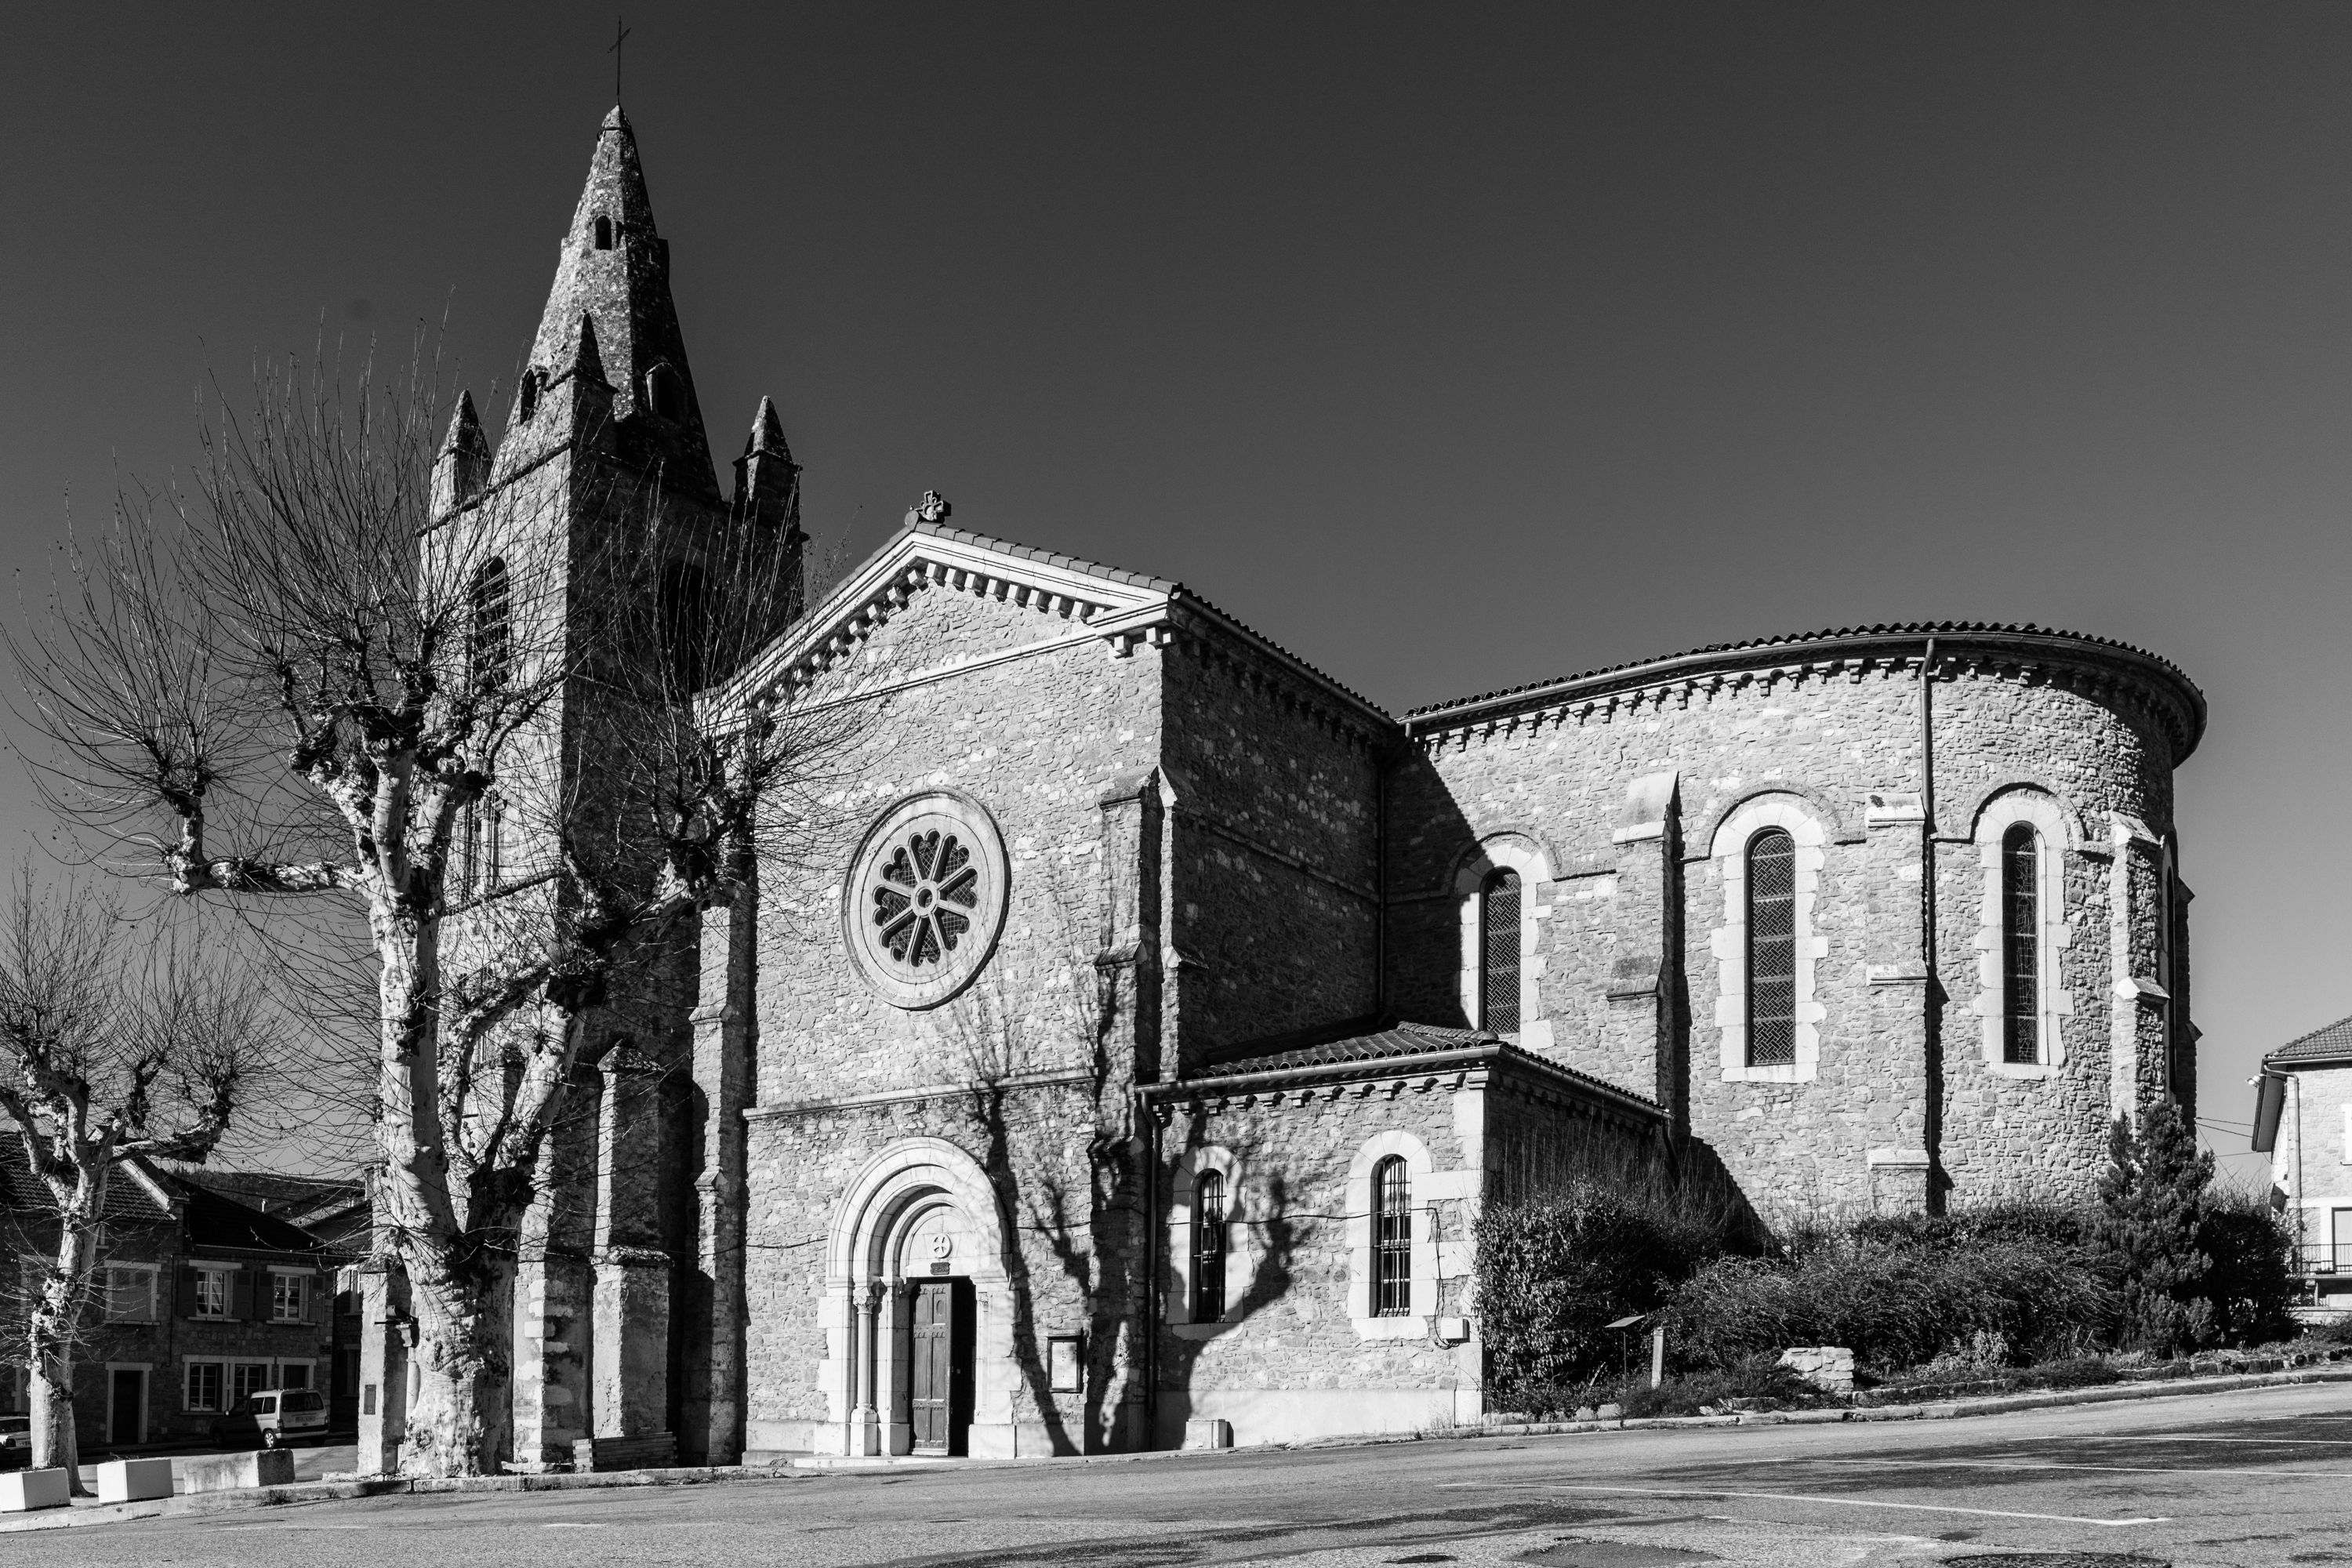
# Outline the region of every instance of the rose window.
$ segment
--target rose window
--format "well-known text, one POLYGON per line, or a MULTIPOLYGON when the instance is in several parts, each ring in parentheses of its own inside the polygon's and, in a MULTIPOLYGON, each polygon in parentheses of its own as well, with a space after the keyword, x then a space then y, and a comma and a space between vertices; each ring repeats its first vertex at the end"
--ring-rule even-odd
POLYGON ((935 830, 910 834, 894 847, 880 871, 881 883, 872 889, 872 921, 892 958, 916 970, 940 963, 971 928, 971 915, 980 902, 979 868, 958 835, 935 830))
POLYGON ((988 961, 1002 927, 1007 897, 1008 866, 1001 837, 986 811, 964 796, 940 790, 903 800, 874 824, 857 851, 843 895, 844 934, 851 956, 872 986, 892 1004, 906 1008, 927 1008, 950 999, 988 961))

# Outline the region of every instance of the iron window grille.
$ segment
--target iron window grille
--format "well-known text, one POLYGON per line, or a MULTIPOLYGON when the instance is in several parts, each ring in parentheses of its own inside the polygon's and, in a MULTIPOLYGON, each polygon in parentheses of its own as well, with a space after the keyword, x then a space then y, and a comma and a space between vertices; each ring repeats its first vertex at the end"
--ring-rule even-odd
POLYGON ((2036 1065, 2041 1061, 2041 977, 2040 951, 2041 910, 2039 837, 2031 826, 2021 822, 2008 828, 2001 844, 2001 883, 2004 1059, 2011 1065, 2036 1065))
POLYGON ((1202 1322, 1222 1321, 1225 1305, 1226 1209, 1223 1179, 1219 1173, 1210 1172, 1200 1174, 1195 1186, 1192 1239, 1193 1321, 1202 1322))
POLYGON ((1752 1067, 1790 1066, 1795 1063, 1795 900, 1796 847, 1789 832, 1769 827, 1749 841, 1747 860, 1748 1062, 1752 1067))
POLYGON ((1497 1034, 1516 1034, 1521 1029, 1521 883, 1517 872, 1503 868, 1489 875, 1482 884, 1480 915, 1482 951, 1480 997, 1482 1027, 1497 1034))
POLYGON ((1403 1159, 1392 1156, 1380 1162, 1373 1173, 1376 1242, 1375 1316, 1385 1317, 1409 1316, 1412 1312, 1412 1223, 1408 1171, 1403 1159))

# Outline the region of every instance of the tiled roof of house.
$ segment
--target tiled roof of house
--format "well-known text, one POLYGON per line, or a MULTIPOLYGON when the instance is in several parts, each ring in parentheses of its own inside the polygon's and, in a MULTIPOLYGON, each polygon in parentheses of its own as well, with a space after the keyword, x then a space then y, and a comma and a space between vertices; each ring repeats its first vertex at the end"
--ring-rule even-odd
MULTIPOLYGON (((36 1221, 55 1214, 47 1186, 37 1177, 26 1156, 21 1139, 13 1127, 0 1130, 0 1213, 26 1215, 36 1221)), ((144 1183, 118 1169, 108 1181, 102 1219, 121 1223, 158 1223, 170 1220, 169 1207, 158 1202, 144 1183)))
POLYGON ((182 1179, 177 1184, 185 1197, 185 1242, 191 1249, 215 1248, 310 1253, 327 1250, 325 1242, 303 1228, 182 1179))
POLYGON ((2352 1060, 2352 1017, 2347 1017, 2298 1038, 2270 1053, 2264 1059, 2266 1064, 2290 1065, 2326 1060, 2352 1060))

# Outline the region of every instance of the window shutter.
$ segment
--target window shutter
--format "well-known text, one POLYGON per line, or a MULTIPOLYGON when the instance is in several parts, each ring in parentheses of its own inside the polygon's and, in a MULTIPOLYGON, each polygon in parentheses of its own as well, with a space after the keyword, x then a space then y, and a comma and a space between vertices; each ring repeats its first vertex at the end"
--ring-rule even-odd
POLYGON ((316 1324, 319 1320, 319 1299, 322 1281, 320 1276, 299 1277, 302 1295, 302 1311, 300 1321, 306 1324, 316 1324))
POLYGON ((193 1318, 196 1311, 196 1271, 192 1268, 184 1266, 177 1270, 173 1315, 182 1318, 193 1318))
POLYGON ((255 1272, 246 1269, 236 1269, 229 1277, 230 1288, 227 1316, 233 1320, 248 1321, 254 1317, 255 1272))

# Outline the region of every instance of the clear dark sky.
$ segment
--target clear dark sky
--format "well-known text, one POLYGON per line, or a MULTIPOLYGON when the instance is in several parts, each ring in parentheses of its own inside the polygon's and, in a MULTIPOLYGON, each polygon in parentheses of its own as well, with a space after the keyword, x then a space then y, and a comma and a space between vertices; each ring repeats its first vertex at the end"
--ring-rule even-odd
MULTIPOLYGON (((808 523, 863 551, 930 487, 973 529, 1179 578, 1391 709, 1696 645, 1837 625, 1930 617, 2032 621, 2128 639, 2175 658, 2209 693, 2213 725, 2179 782, 2210 1120, 2243 1123, 2259 1053, 2352 1010, 2352 852, 2337 808, 2352 764, 2345 519, 2352 490, 2352 10, 2340 5, 1237 6, 677 6, 633 16, 625 82, 705 412, 724 464, 768 392, 806 469, 808 523)), ((193 388, 331 335, 357 347, 445 314, 467 384, 508 383, 536 318, 611 88, 611 14, 586 6, 121 5, 22 8, 2 48, 0 534, 33 601, 67 504, 94 520, 122 470, 164 479, 194 452, 193 388)), ((0 842, 45 831, 14 771, 0 780, 0 842)))

